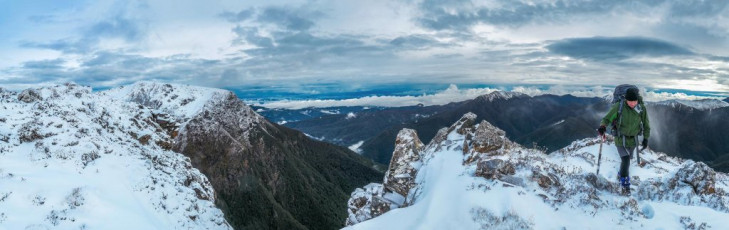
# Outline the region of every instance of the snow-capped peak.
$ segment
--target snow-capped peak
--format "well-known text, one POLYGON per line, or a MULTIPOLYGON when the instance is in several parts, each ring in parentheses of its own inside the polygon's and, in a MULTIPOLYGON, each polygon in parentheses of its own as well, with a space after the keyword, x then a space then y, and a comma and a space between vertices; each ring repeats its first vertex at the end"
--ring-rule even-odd
MULTIPOLYGON (((188 121, 196 116, 203 114, 207 111, 220 110, 219 106, 227 101, 244 104, 233 92, 221 89, 177 84, 163 83, 147 81, 141 81, 128 86, 123 86, 105 91, 99 92, 99 95, 107 96, 126 101, 133 102, 145 107, 150 108, 156 113, 169 115, 181 127, 185 127, 188 121)), ((249 123, 258 123, 266 119, 254 112, 249 106, 241 106, 241 111, 234 111, 248 114, 251 120, 249 123)))
POLYGON ((729 107, 729 102, 713 99, 689 100, 680 100, 676 99, 674 100, 670 100, 658 102, 654 104, 665 105, 675 107, 683 106, 692 108, 700 110, 711 110, 725 107, 729 107))
POLYGON ((421 165, 417 169, 415 184, 409 191, 408 206, 399 208, 387 199, 383 186, 379 184, 371 184, 354 192, 350 204, 349 229, 598 229, 655 228, 662 229, 705 228, 709 226, 723 226, 727 224, 729 180, 726 174, 715 171, 703 163, 675 158, 649 150, 643 151, 641 157, 648 165, 639 168, 633 161, 630 168, 633 196, 620 195, 617 173, 620 160, 612 140, 602 144, 601 174, 595 175, 600 141, 593 138, 576 141, 569 146, 548 155, 538 150, 524 148, 508 140, 502 131, 485 121, 474 125, 467 115, 450 127, 442 129, 420 154, 421 165), (387 211, 381 207, 390 207, 398 211, 387 211))
POLYGON ((476 98, 477 99, 485 100, 488 101, 492 101, 500 99, 502 100, 506 100, 514 98, 526 97, 530 97, 527 94, 516 92, 503 91, 499 90, 500 91, 495 91, 488 94, 482 95, 476 98))
POLYGON ((205 176, 192 166, 189 158, 169 150, 175 133, 167 131, 170 124, 150 108, 125 99, 117 98, 118 94, 92 93, 91 88, 74 84, 66 84, 14 92, 0 92, 0 229, 231 229, 222 213, 214 204, 216 197, 212 186, 205 176))

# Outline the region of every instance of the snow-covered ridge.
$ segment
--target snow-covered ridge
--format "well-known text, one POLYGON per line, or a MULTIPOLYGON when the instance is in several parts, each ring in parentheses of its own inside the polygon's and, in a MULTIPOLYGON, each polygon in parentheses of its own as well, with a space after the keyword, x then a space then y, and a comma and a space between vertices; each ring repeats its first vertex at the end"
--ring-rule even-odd
POLYGON ((0 91, 0 182, 0 229, 231 229, 220 210, 215 207, 215 192, 206 177, 191 165, 189 158, 169 150, 180 126, 166 112, 164 103, 156 109, 144 106, 113 93, 121 90, 117 89, 92 94, 91 88, 72 84, 66 84, 14 92, 0 91))
MULTIPOLYGON (((646 150, 640 155, 648 164, 640 168, 633 161, 630 169, 633 192, 631 196, 620 195, 617 174, 620 161, 616 148, 611 140, 603 144, 600 175, 595 174, 600 143, 597 139, 577 140, 569 146, 548 155, 541 151, 525 148, 508 140, 503 131, 484 121, 475 125, 475 115, 467 114, 450 127, 441 129, 433 140, 418 154, 419 158, 410 162, 419 166, 412 181, 415 185, 409 189, 404 206, 400 206, 388 199, 387 185, 373 183, 353 192, 349 203, 350 215, 347 221, 350 229, 584 229, 700 229, 726 225, 729 214, 729 202, 727 195, 729 180, 726 174, 715 171, 703 163, 671 157, 661 153, 646 150)), ((408 164, 394 160, 397 164, 389 169, 408 164)))
POLYGON ((719 100, 715 99, 703 99, 699 100, 670 100, 658 102, 654 102, 655 104, 660 105, 664 105, 674 107, 688 107, 700 110, 711 110, 725 107, 729 107, 729 102, 719 100))
POLYGON ((234 94, 229 91, 220 89, 186 85, 163 83, 147 81, 141 81, 127 86, 123 86, 98 93, 99 95, 106 96, 137 103, 141 105, 159 112, 168 114, 176 118, 182 124, 194 116, 200 113, 205 107, 205 105, 217 101, 223 100, 234 94))
POLYGON ((480 96, 475 99, 480 100, 492 101, 500 99, 504 100, 513 99, 511 98, 529 97, 529 95, 522 93, 518 92, 514 92, 504 91, 499 90, 497 91, 491 92, 491 93, 480 96))

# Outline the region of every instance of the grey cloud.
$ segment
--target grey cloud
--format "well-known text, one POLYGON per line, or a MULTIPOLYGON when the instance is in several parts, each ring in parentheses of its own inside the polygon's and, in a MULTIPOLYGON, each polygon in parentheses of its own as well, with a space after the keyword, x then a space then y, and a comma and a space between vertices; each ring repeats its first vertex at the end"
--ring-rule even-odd
POLYGON ((442 46, 447 46, 428 35, 416 34, 412 34, 414 35, 401 36, 391 40, 389 43, 394 46, 399 47, 411 48, 418 49, 428 48, 442 46))
POLYGON ((87 54, 93 52, 96 48, 101 38, 121 38, 128 42, 135 42, 143 39, 147 32, 141 22, 135 21, 118 15, 94 24, 84 30, 80 37, 75 39, 69 38, 61 39, 49 42, 22 41, 19 45, 25 48, 32 48, 49 49, 72 54, 87 54))
POLYGON ((682 22, 666 21, 650 29, 656 36, 671 38, 673 42, 676 42, 684 44, 690 44, 702 50, 710 51, 723 47, 729 47, 729 31, 713 27, 701 26, 682 22))
POLYGON ((101 52, 95 53, 89 58, 81 63, 80 67, 72 68, 65 68, 61 66, 66 60, 60 59, 25 62, 23 68, 13 71, 14 75, 22 76, 22 78, 16 78, 0 79, 0 84, 31 84, 41 82, 62 82, 73 81, 81 84, 102 87, 129 83, 145 79, 155 79, 169 82, 192 83, 211 86, 220 86, 212 76, 220 76, 226 66, 234 63, 216 60, 197 59, 182 55, 178 56, 154 58, 125 54, 121 52, 101 52))
POLYGON ((136 21, 123 17, 121 15, 117 15, 113 17, 101 22, 97 23, 92 26, 85 32, 84 37, 88 40, 95 40, 99 37, 103 37, 122 38, 128 41, 135 41, 140 39, 145 35, 145 31, 140 24, 136 21))
POLYGON ((694 0, 677 0, 675 1, 671 1, 671 9, 670 7, 671 16, 678 17, 696 17, 694 16, 702 17, 713 16, 721 14, 729 5, 729 1, 716 1, 694 0))
POLYGON ((462 29, 470 26, 478 21, 478 14, 473 10, 475 7, 470 0, 444 1, 432 0, 424 0, 419 6, 423 12, 423 16, 421 18, 417 18, 416 21, 424 27, 436 30, 451 29, 462 29))
POLYGON ((576 58, 597 61, 616 61, 638 56, 657 56, 680 55, 693 55, 694 53, 687 49, 671 43, 655 39, 636 37, 619 37, 615 38, 601 37, 595 37, 591 38, 574 38, 557 41, 545 47, 551 52, 576 58))
POLYGON ((233 40, 233 44, 240 44, 246 42, 254 45, 260 47, 268 48, 273 46, 273 42, 271 38, 265 37, 259 35, 259 31, 257 27, 245 27, 237 26, 231 30, 239 37, 233 40))
POLYGON ((59 59, 44 60, 38 61, 30 61, 23 63, 23 68, 30 69, 60 69, 65 62, 64 60, 59 58, 59 59))
POLYGON ((476 6, 469 0, 449 1, 427 0, 420 4, 420 8, 424 13, 422 17, 416 20, 424 27, 436 30, 451 29, 461 30, 469 27, 477 23, 483 23, 495 25, 512 26, 519 26, 530 22, 549 23, 564 21, 571 16, 580 15, 585 15, 608 12, 620 6, 631 4, 635 7, 652 4, 626 0, 608 1, 567 1, 545 2, 541 3, 537 2, 532 2, 512 1, 505 3, 499 8, 489 8, 476 6))
POLYGON ((263 65, 273 65, 278 66, 276 70, 290 71, 291 72, 304 71, 337 63, 335 68, 341 68, 341 66, 356 66, 360 63, 377 63, 377 59, 386 59, 393 56, 393 50, 386 49, 383 45, 371 44, 367 44, 361 40, 362 38, 355 36, 342 35, 336 36, 320 36, 305 32, 289 33, 291 32, 274 33, 276 46, 264 48, 246 50, 245 52, 254 57, 250 60, 246 61, 246 64, 263 65), (322 63, 325 59, 327 63, 322 63))
POLYGON ((505 2, 498 7, 493 8, 476 6, 469 0, 448 1, 426 0, 419 5, 423 15, 415 20, 422 26, 434 30, 462 30, 478 23, 512 27, 520 26, 531 23, 544 24, 564 23, 578 16, 592 17, 601 14, 633 12, 638 15, 651 12, 656 12, 656 7, 668 5, 670 10, 662 21, 681 21, 685 18, 693 20, 697 18, 710 19, 724 11, 729 3, 725 1, 679 0, 655 0, 643 1, 621 0, 606 1, 598 0, 579 1, 565 0, 541 2, 527 1, 513 1, 505 2))
POLYGON ((131 70, 141 70, 151 68, 160 63, 162 61, 154 58, 149 58, 138 55, 131 55, 111 52, 105 51, 95 53, 90 59, 83 62, 81 66, 87 67, 98 68, 102 68, 106 66, 117 66, 122 69, 131 70))
POLYGON ((281 26, 289 30, 300 31, 304 31, 311 28, 316 24, 311 20, 323 14, 319 12, 309 12, 301 10, 295 10, 290 8, 280 7, 267 7, 258 15, 258 19, 260 22, 269 23, 281 26))
MULTIPOLYGON (((715 61, 720 61, 729 63, 729 57, 725 56, 707 56, 707 59, 715 61)), ((727 70, 728 71, 729 73, 729 70, 727 70)))
POLYGON ((45 42, 22 41, 19 45, 24 48, 32 48, 49 49, 59 51, 65 53, 86 53, 91 51, 94 45, 90 42, 81 40, 59 39, 61 40, 54 40, 56 41, 45 42))
POLYGON ((254 8, 250 8, 248 9, 242 10, 236 13, 234 12, 226 11, 218 15, 221 17, 232 23, 242 22, 252 18, 252 17, 255 12, 254 8))

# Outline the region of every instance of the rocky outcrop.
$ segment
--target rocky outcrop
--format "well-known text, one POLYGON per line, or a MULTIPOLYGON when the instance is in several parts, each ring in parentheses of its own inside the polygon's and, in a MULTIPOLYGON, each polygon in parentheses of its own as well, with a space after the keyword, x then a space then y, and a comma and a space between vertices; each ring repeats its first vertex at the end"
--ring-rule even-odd
POLYGON ((349 216, 346 221, 347 226, 355 224, 378 216, 392 209, 408 206, 410 201, 408 198, 412 196, 411 190, 416 186, 415 178, 419 169, 422 164, 422 159, 421 154, 424 146, 414 129, 403 129, 398 134, 395 143, 395 149, 388 170, 385 175, 383 184, 376 183, 372 183, 362 188, 358 188, 352 193, 348 202, 349 206, 348 212, 349 216))
POLYGON ((17 99, 22 102, 27 103, 29 103, 40 100, 42 99, 39 93, 34 89, 27 89, 25 90, 24 90, 19 94, 17 99))
POLYGON ((680 186, 681 183, 691 187, 695 194, 702 195, 708 195, 716 193, 716 172, 711 168, 702 162, 687 161, 682 164, 680 169, 676 172, 675 176, 669 180, 669 185, 672 187, 680 186))
MULTIPOLYGON (((504 132, 485 121, 476 124, 476 115, 472 113, 466 113, 450 127, 440 129, 434 138, 427 146, 423 145, 414 129, 403 129, 398 133, 395 143, 395 149, 386 175, 383 184, 372 183, 364 188, 359 188, 352 193, 349 202, 349 216, 346 221, 346 225, 352 225, 377 216, 392 209, 406 207, 414 202, 414 198, 417 194, 416 187, 417 187, 416 176, 421 166, 426 160, 423 156, 425 149, 431 153, 441 151, 453 146, 457 141, 449 139, 449 135, 457 134, 463 137, 461 149, 452 149, 461 151, 466 155, 464 164, 469 163, 480 154, 500 154, 512 147, 517 145, 507 139, 504 132)), ((515 174, 515 166, 511 163, 498 159, 480 162, 477 164, 476 175, 488 178, 500 178, 511 181, 515 184, 524 184, 523 180, 510 176, 515 174)))
POLYGON ((477 167, 475 174, 477 176, 489 179, 501 179, 505 175, 514 175, 515 171, 514 165, 509 162, 499 159, 494 159, 490 160, 486 160, 478 162, 477 167))
POLYGON ((464 135, 469 132, 471 132, 475 124, 476 120, 476 115, 470 112, 465 114, 457 121, 452 125, 447 128, 443 128, 439 130, 431 142, 425 147, 429 149, 433 148, 435 152, 442 150, 443 147, 452 144, 452 140, 448 140, 448 136, 451 132, 455 131, 460 134, 464 135))
POLYGON ((479 156, 486 155, 488 156, 493 155, 502 155, 508 152, 512 148, 519 145, 518 144, 511 142, 505 135, 504 131, 483 120, 473 132, 467 134, 464 143, 463 153, 468 156, 467 157, 463 164, 468 164, 477 160, 479 156))
POLYGON ((392 195, 396 198, 390 201, 399 206, 404 206, 406 198, 411 188, 415 187, 415 177, 420 166, 422 164, 420 154, 424 146, 419 139, 415 130, 409 129, 402 129, 398 135, 396 141, 396 145, 390 165, 385 175, 383 186, 384 186, 384 193, 395 193, 392 195))
POLYGON ((349 226, 379 216, 390 210, 395 208, 391 202, 383 198, 383 186, 378 183, 372 183, 361 188, 357 188, 351 195, 351 197, 348 202, 348 210, 349 216, 344 225, 349 226))

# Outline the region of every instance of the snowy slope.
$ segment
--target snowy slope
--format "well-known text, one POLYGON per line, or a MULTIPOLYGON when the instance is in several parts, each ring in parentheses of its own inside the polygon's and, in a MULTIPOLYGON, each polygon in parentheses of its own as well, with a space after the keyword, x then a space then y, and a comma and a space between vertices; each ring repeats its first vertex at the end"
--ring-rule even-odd
MULTIPOLYGON (((34 89, 29 89, 19 93, 0 90, 0 187, 0 229, 230 229, 220 210, 214 206, 215 192, 205 176, 191 166, 189 158, 169 150, 172 141, 179 131, 179 123, 192 116, 218 92, 213 90, 181 92, 177 99, 197 98, 177 108, 162 107, 150 109, 119 95, 130 92, 125 88, 115 89, 99 93, 91 93, 91 88, 70 84, 34 89), (180 114, 165 114, 177 110, 180 114)), ((161 88, 161 84, 151 88, 161 88)))
POLYGON ((175 121, 182 127, 192 118, 197 115, 215 102, 223 100, 227 97, 234 94, 229 91, 220 89, 176 84, 164 84, 155 82, 141 81, 127 86, 123 86, 98 93, 99 95, 126 101, 134 102, 149 108, 158 113, 164 113, 173 117, 175 121))
MULTIPOLYGON (((392 184, 386 178, 383 184, 371 184, 353 192, 349 204, 348 229, 645 229, 703 229, 707 227, 721 228, 729 222, 729 203, 726 192, 729 188, 727 175, 715 171, 704 164, 671 157, 648 150, 641 155, 648 163, 644 168, 639 167, 633 162, 630 168, 633 192, 630 197, 619 195, 616 175, 620 160, 613 142, 604 143, 600 175, 595 175, 599 141, 595 139, 580 140, 563 149, 549 154, 521 147, 507 139, 504 132, 486 122, 475 124, 475 115, 467 114, 448 129, 442 129, 422 151, 406 155, 410 162, 393 159, 389 169, 407 167, 418 170, 414 177, 401 176, 399 184, 392 184), (386 188, 410 183, 417 184, 403 194, 395 194, 386 188), (396 195, 406 195, 406 202, 397 202, 396 195)), ((398 144, 398 146, 408 146, 420 141, 398 144)), ((414 138, 410 137, 398 136, 398 140, 414 138)))
POLYGON ((729 107, 729 102, 719 100, 715 99, 704 99, 700 100, 670 100, 658 102, 655 102, 655 104, 662 105, 670 106, 675 108, 676 107, 687 107, 696 109, 701 110, 711 110, 725 107, 729 107))

